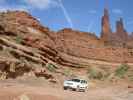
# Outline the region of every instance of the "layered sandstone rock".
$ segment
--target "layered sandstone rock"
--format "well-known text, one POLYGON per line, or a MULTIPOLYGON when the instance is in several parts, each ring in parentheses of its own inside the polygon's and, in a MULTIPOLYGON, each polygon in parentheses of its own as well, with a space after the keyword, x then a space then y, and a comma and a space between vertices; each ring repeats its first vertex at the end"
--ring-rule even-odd
POLYGON ((93 33, 83 32, 66 28, 61 30, 57 32, 54 32, 50 30, 46 27, 42 26, 39 21, 26 12, 21 11, 17 11, 0 13, 0 64, 4 67, 0 67, 0 69, 4 75, 16 77, 17 75, 22 75, 26 72, 28 72, 32 71, 36 75, 45 77, 49 76, 53 79, 54 77, 49 74, 49 72, 46 66, 50 64, 55 65, 54 67, 57 71, 58 70, 62 67, 55 66, 58 65, 79 68, 81 64, 89 65, 91 63, 101 64, 104 62, 117 63, 133 63, 133 45, 132 47, 133 39, 131 34, 129 38, 129 36, 126 31, 125 32, 124 25, 122 19, 120 19, 117 23, 117 31, 113 33, 111 30, 110 26, 108 10, 106 8, 104 11, 104 15, 102 18, 102 29, 101 38, 99 38, 94 34, 93 33), (38 72, 36 72, 36 68, 40 67, 40 69, 45 67, 45 70, 38 72), (21 74, 19 74, 20 69, 22 71, 21 74))
MULTIPOLYGON (((46 27, 42 26, 39 21, 26 12, 20 11, 12 11, 14 12, 9 11, 8 12, 0 13, 0 57, 0 62, 2 65, 0 69, 3 72, 1 73, 7 73, 3 75, 6 75, 5 78, 13 77, 14 78, 21 75, 24 75, 24 73, 34 71, 32 72, 36 73, 36 68, 40 68, 44 66, 48 63, 54 59, 53 56, 56 57, 55 55, 57 55, 55 49, 54 51, 55 45, 55 44, 52 38, 49 34, 50 30, 46 27), (1 68, 5 67, 2 70, 1 68), (28 68, 28 72, 27 70, 28 68)), ((49 76, 49 73, 45 71, 43 77, 48 76, 49 76)), ((1 74, 0 76, 1 78, 1 74)))
POLYGON ((82 56, 82 53, 79 52, 82 52, 82 49, 84 52, 85 48, 87 50, 89 48, 94 48, 100 46, 100 43, 98 37, 95 36, 97 35, 90 33, 77 31, 70 29, 64 29, 57 32, 57 42, 56 40, 57 45, 57 49, 66 53, 74 55, 79 55, 81 54, 82 56))

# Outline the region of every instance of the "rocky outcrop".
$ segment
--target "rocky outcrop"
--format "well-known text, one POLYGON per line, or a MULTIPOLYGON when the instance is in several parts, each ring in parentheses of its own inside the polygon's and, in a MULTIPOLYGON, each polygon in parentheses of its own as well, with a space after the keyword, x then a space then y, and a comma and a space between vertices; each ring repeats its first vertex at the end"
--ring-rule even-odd
POLYGON ((110 33, 109 40, 108 42, 107 40, 107 44, 108 46, 119 47, 126 47, 127 46, 128 38, 129 38, 128 34, 125 29, 124 26, 123 19, 121 18, 117 21, 116 22, 116 32, 114 32, 110 33))
POLYGON ((107 8, 104 9, 104 14, 102 18, 102 22, 101 25, 102 29, 101 34, 101 40, 104 42, 110 41, 109 40, 111 32, 112 34, 111 30, 109 17, 109 13, 107 8))
POLYGON ((121 39, 121 41, 126 42, 128 39, 128 34, 125 29, 124 27, 123 20, 121 17, 116 23, 116 36, 120 38, 118 39, 121 39))
POLYGON ((117 21, 116 22, 116 31, 114 32, 111 31, 109 16, 109 13, 107 8, 104 9, 104 14, 102 18, 102 26, 101 24, 102 28, 100 40, 103 42, 104 46, 119 47, 127 47, 130 45, 127 45, 128 41, 130 36, 129 35, 126 31, 125 27, 124 26, 123 19, 121 18, 117 21))
POLYGON ((56 42, 57 48, 58 50, 72 55, 81 55, 79 54, 83 55, 79 52, 82 52, 82 50, 84 51, 86 49, 90 48, 94 48, 100 46, 99 40, 97 36, 96 38, 96 35, 91 33, 76 31, 71 29, 64 29, 57 32, 57 38, 56 42))
POLYGON ((108 10, 106 8, 104 11, 104 15, 102 18, 102 29, 101 38, 99 38, 93 33, 83 32, 67 28, 61 30, 57 32, 52 31, 46 27, 41 25, 39 21, 26 12, 21 11, 17 11, 0 13, 0 69, 0 77, 8 78, 10 77, 15 78, 26 73, 32 72, 35 76, 40 77, 44 77, 47 79, 54 79, 54 78, 48 69, 54 68, 54 72, 61 72, 62 66, 72 67, 77 68, 81 68, 81 65, 89 65, 90 63, 103 64, 101 63, 108 64, 105 62, 113 63, 133 63, 133 49, 132 45, 133 41, 132 34, 130 38, 124 28, 124 24, 121 18, 117 23, 117 31, 113 33, 110 27, 108 10), (39 67, 39 71, 37 71, 38 69, 39 67))
MULTIPOLYGON (((56 56, 55 44, 52 38, 49 33, 51 31, 46 27, 42 26, 39 21, 26 12, 20 11, 12 11, 14 12, 7 11, 9 12, 0 13, 0 58, 1 56, 0 61, 1 65, 2 65, 0 69, 2 72, 1 76, 5 78, 10 78, 8 77, 16 78, 17 76, 21 76, 32 71, 36 76, 36 68, 45 66, 47 63, 55 61, 53 57, 57 57, 56 56)), ((53 78, 46 70, 42 76, 47 78, 49 76, 53 78)))

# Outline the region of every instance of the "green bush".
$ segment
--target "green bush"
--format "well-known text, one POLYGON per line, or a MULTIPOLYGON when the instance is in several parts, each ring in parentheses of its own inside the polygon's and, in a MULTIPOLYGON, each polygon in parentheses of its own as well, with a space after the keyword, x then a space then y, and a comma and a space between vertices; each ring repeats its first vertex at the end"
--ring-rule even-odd
POLYGON ((122 78, 124 77, 127 72, 129 68, 130 67, 126 64, 121 64, 115 71, 115 76, 122 78))
POLYGON ((88 70, 88 77, 91 79, 96 79, 100 80, 104 78, 104 74, 102 73, 103 72, 94 68, 92 68, 88 70))
POLYGON ((23 40, 23 38, 22 37, 18 35, 15 39, 16 43, 21 44, 23 40))
POLYGON ((46 67, 50 72, 56 72, 56 66, 54 64, 50 63, 48 63, 46 67))

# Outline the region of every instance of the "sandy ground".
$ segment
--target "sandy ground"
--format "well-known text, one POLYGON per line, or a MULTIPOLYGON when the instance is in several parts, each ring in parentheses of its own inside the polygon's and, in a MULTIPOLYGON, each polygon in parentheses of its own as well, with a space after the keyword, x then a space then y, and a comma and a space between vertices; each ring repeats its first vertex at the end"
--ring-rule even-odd
POLYGON ((8 81, 0 81, 0 100, 133 100, 133 88, 128 88, 128 85, 126 84, 109 85, 105 85, 90 87, 89 88, 86 92, 79 92, 68 90, 64 90, 63 91, 62 86, 48 84, 46 83, 42 85, 41 82, 36 81, 39 83, 33 84, 33 81, 31 82, 24 80, 26 81, 10 80, 6 80, 8 81))

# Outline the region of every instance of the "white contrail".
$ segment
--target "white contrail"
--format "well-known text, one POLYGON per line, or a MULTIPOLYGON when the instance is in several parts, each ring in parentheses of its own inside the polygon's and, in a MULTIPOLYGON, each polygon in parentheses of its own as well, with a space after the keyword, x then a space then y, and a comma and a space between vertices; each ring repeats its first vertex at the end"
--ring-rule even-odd
POLYGON ((69 24, 71 28, 73 28, 73 24, 71 19, 67 11, 62 2, 62 0, 58 0, 61 8, 63 12, 65 17, 69 24))
POLYGON ((88 32, 90 32, 93 26, 94 22, 95 21, 91 21, 89 25, 88 26, 88 32))

